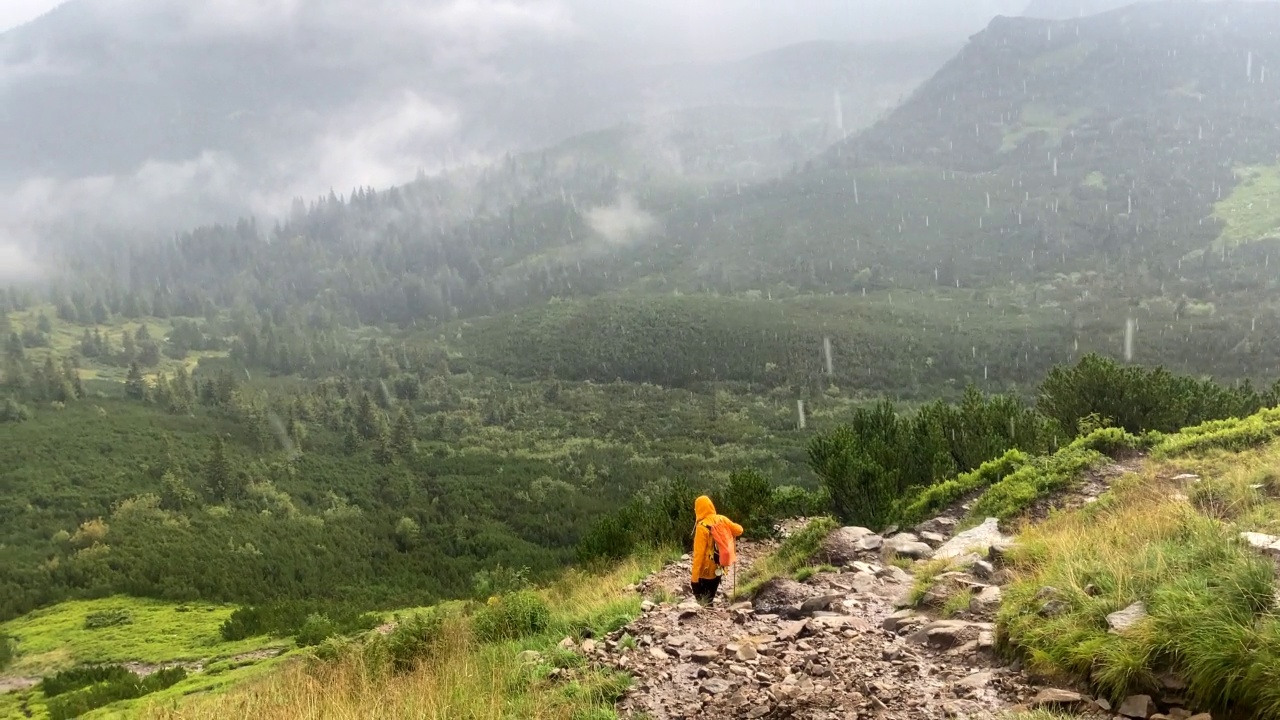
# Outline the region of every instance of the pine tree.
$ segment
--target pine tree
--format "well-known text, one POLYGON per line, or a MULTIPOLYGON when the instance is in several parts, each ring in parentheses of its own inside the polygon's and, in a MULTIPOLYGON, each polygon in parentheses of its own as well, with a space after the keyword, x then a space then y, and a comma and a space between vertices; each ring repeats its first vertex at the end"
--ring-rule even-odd
POLYGON ((362 393, 358 401, 355 419, 356 428, 362 437, 367 440, 371 440, 377 437, 380 429, 385 425, 381 413, 370 394, 362 393))
POLYGON ((137 358, 137 346, 133 334, 127 329, 122 332, 122 348, 120 356, 121 361, 125 363, 133 363, 137 358))
POLYGON ((391 436, 384 424, 379 430, 378 434, 374 439, 374 449, 373 453, 375 461, 381 464, 386 465, 392 464, 395 460, 396 454, 391 440, 391 436))
POLYGON ((395 420, 390 439, 392 447, 399 456, 408 458, 416 454, 416 423, 407 408, 402 407, 395 420))
POLYGON ((204 481, 207 494, 217 502, 224 502, 235 499, 236 483, 233 469, 227 455, 224 437, 218 436, 211 454, 204 467, 204 481))
POLYGON ((148 387, 140 367, 137 362, 132 362, 129 368, 125 384, 125 394, 128 398, 141 401, 147 399, 148 395, 148 387))
POLYGON ((362 443, 361 437, 354 424, 346 423, 343 436, 343 449, 345 454, 349 455, 353 455, 360 451, 362 443))

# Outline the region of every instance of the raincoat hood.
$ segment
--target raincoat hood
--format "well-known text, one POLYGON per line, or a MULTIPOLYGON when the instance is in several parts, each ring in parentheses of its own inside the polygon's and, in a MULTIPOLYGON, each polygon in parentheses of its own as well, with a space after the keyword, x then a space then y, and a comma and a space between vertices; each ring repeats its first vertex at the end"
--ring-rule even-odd
POLYGON ((716 511, 712 501, 709 497, 704 495, 697 498, 694 505, 696 521, 701 522, 716 514, 716 511))

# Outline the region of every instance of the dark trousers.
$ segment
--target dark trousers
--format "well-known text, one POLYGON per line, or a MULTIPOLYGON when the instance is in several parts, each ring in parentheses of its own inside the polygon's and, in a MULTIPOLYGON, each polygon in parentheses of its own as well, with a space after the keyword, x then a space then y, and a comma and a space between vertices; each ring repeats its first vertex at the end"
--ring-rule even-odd
POLYGON ((717 577, 713 579, 703 579, 696 582, 692 583, 692 589, 695 599, 700 603, 706 605, 710 605, 714 599, 721 582, 721 577, 717 577))

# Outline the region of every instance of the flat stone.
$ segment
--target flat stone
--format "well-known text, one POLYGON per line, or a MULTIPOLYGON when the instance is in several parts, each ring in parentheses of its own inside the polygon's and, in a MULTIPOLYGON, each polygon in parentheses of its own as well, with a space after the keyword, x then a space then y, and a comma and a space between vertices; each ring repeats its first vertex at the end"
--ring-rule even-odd
POLYGON ((1134 695, 1126 698, 1121 704, 1117 711, 1120 715, 1130 718, 1138 718, 1146 720, 1159 710, 1150 695, 1134 695))
POLYGON ((972 552, 1011 542, 1012 538, 1003 534, 999 528, 999 520, 995 518, 988 518, 980 525, 960 533, 937 549, 933 557, 949 559, 959 557, 972 552))
POLYGON ((908 624, 917 617, 916 613, 912 610, 908 609, 903 609, 895 612, 884 619, 881 625, 882 629, 888 632, 896 633, 904 626, 908 624))
POLYGON ((974 673, 954 683, 955 687, 971 689, 977 689, 985 687, 991 682, 994 677, 993 673, 988 671, 974 673))
POLYGON ((823 541, 822 550, 833 564, 842 565, 854 561, 863 550, 859 542, 865 537, 874 534, 870 529, 859 527, 843 527, 832 532, 823 541))
POLYGON ((733 688, 733 683, 727 680, 720 678, 711 678, 704 681, 701 686, 701 689, 713 695, 721 694, 733 688))
POLYGON ((595 652, 597 648, 596 640, 588 638, 588 639, 583 640, 581 647, 582 652, 586 654, 591 654, 595 652))
POLYGON ((645 600, 641 602, 640 608, 642 612, 647 613, 653 611, 657 606, 651 600, 645 600))
POLYGON ((945 543, 947 540, 946 536, 933 532, 926 532, 928 531, 919 533, 919 536, 922 541, 935 545, 939 545, 945 543))
POLYGON ((756 659, 760 656, 757 650, 752 644, 744 644, 737 648, 735 655, 739 661, 748 662, 756 659))
POLYGON ((1280 555, 1280 537, 1261 533, 1251 532, 1242 532, 1240 535, 1249 545, 1265 554, 1272 555, 1280 555))
POLYGON ((826 610, 830 607, 833 602, 842 598, 842 595, 832 594, 811 598, 803 602, 799 608, 799 613, 807 615, 826 610))
POLYGON ((651 647, 649 651, 650 655, 656 660, 667 661, 670 657, 665 649, 658 647, 651 647))
POLYGON ((1147 617, 1147 611, 1144 603, 1140 601, 1132 604, 1123 610, 1111 613, 1106 618, 1111 632, 1117 634, 1126 632, 1147 617))
POLYGON ((1086 697, 1077 692, 1053 688, 1043 688, 1028 702, 1032 708, 1057 707, 1072 705, 1086 701, 1086 697))
POLYGON ((573 650, 577 649, 577 645, 572 637, 565 637, 559 642, 558 646, 560 649, 573 650))
POLYGON ((963 634, 972 624, 962 621, 939 620, 930 623, 908 637, 908 641, 943 649, 948 649, 960 643, 963 634))
POLYGON ((719 657, 719 653, 714 650, 701 650, 692 653, 689 658, 693 662, 701 664, 706 664, 714 661, 719 657))
POLYGON ((798 638, 807 628, 809 623, 808 619, 787 623, 777 632, 776 639, 781 642, 789 642, 798 638))

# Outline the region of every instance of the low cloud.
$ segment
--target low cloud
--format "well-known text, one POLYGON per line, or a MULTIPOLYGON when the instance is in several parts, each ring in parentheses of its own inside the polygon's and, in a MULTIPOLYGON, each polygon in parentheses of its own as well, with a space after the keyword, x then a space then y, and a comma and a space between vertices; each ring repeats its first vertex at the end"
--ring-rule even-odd
POLYGON ((632 244, 648 237, 657 229, 657 221, 653 215, 639 207, 632 195, 624 193, 620 195, 615 203, 611 205, 594 207, 585 214, 588 223, 608 244, 616 246, 632 244))
POLYGON ((21 282, 38 279, 43 275, 43 270, 29 254, 21 247, 15 243, 9 242, 0 237, 0 282, 7 283, 21 282))

